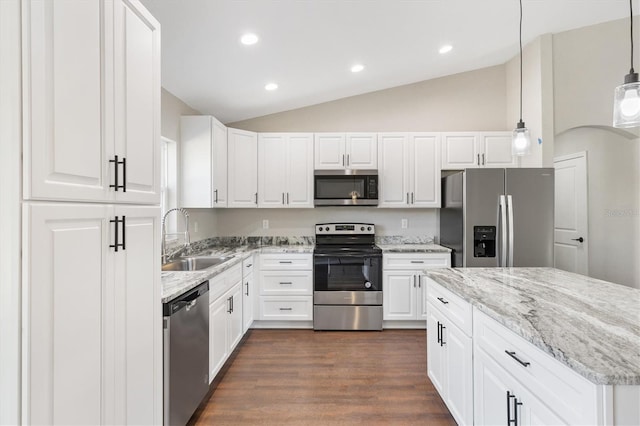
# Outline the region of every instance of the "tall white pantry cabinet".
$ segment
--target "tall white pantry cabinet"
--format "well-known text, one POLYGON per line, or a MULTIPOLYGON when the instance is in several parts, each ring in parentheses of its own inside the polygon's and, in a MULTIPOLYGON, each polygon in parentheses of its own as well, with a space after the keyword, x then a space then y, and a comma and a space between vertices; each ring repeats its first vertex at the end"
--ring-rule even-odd
POLYGON ((160 280, 160 145, 160 25, 137 0, 61 1, 23 0, 22 5, 23 198, 22 359, 22 422, 26 424, 162 424, 162 322, 160 280))

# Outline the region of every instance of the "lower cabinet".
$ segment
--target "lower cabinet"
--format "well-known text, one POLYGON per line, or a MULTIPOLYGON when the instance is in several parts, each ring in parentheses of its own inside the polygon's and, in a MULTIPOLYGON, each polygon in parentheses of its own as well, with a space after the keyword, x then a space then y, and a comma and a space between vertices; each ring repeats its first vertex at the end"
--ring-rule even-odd
POLYGON ((243 286, 242 290, 243 294, 242 298, 243 300, 243 333, 246 333, 253 323, 254 319, 255 284, 253 271, 254 259, 254 255, 252 255, 243 261, 242 266, 243 286))
POLYGON ((240 264, 210 280, 209 356, 209 382, 212 382, 216 375, 244 335, 243 320, 243 288, 240 264))

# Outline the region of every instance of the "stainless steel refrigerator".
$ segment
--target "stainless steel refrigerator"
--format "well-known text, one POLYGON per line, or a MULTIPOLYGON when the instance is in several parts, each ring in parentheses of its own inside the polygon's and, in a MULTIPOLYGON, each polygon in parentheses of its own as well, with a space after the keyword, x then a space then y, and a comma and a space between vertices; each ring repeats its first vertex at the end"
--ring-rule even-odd
POLYGON ((440 211, 440 244, 452 249, 452 267, 495 267, 510 266, 531 267, 554 266, 554 168, 508 168, 504 169, 468 169, 442 178, 442 207, 440 211))

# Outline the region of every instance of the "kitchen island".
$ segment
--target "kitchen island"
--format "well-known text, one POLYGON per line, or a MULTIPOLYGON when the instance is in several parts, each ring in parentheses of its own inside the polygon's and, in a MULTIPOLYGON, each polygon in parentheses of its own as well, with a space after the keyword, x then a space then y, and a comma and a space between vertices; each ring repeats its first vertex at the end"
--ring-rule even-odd
MULTIPOLYGON (((431 334, 437 333, 437 340, 428 339, 429 362, 440 363, 443 353, 436 353, 449 342, 450 351, 457 342, 469 343, 454 346, 468 352, 468 357, 451 357, 450 363, 474 363, 470 365, 444 366, 443 370, 467 371, 466 383, 473 387, 473 393, 465 400, 448 402, 448 391, 457 378, 452 377, 441 393, 460 423, 489 423, 493 420, 520 414, 523 424, 544 419, 546 423, 637 424, 640 418, 640 290, 627 287, 551 268, 452 268, 425 270, 429 280, 427 298, 435 322, 427 326, 431 334)), ((429 367, 429 374, 434 382, 442 382, 439 371, 429 367)))

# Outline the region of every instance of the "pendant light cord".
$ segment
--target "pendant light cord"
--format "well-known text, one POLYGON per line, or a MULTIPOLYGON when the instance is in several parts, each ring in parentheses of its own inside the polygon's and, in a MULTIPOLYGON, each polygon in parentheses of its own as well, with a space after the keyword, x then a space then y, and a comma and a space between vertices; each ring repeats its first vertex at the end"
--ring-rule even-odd
POLYGON ((635 73, 633 65, 634 61, 634 50, 633 29, 633 9, 632 5, 633 1, 629 0, 630 6, 630 32, 631 38, 630 36, 631 42, 631 63, 630 74, 631 74, 635 73))
POLYGON ((520 60, 520 122, 522 122, 522 109, 523 87, 523 69, 522 46, 522 0, 520 0, 520 10, 519 33, 519 38, 520 60))

